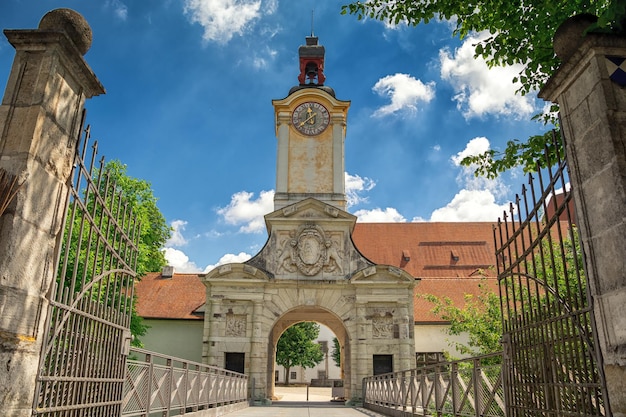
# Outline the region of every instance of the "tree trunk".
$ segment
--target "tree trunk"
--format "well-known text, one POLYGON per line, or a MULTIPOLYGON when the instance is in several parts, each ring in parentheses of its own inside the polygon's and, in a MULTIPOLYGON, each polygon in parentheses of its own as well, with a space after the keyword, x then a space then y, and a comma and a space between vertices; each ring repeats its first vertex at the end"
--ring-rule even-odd
POLYGON ((289 379, 290 367, 285 367, 285 377, 284 382, 287 387, 289 384, 289 379))

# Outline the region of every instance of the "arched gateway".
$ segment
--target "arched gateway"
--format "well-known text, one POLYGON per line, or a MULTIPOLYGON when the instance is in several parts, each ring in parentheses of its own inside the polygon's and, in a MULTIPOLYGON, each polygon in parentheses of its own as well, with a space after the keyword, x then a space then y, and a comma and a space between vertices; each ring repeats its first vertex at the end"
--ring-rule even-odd
POLYGON ((251 377, 255 399, 272 398, 274 387, 273 373, 276 343, 283 331, 293 324, 304 321, 316 321, 329 327, 338 338, 341 348, 345 396, 358 399, 361 395, 361 379, 375 373, 374 362, 391 371, 412 368, 415 363, 413 332, 413 277, 398 267, 376 265, 361 255, 350 238, 357 218, 345 211, 344 143, 349 102, 337 100, 332 89, 323 85, 324 50, 315 37, 306 37, 307 44, 300 47, 300 86, 293 87, 286 98, 274 101, 278 145, 275 211, 265 216, 269 238, 263 249, 246 263, 221 265, 203 277, 207 289, 203 357, 208 364, 238 368, 251 377))

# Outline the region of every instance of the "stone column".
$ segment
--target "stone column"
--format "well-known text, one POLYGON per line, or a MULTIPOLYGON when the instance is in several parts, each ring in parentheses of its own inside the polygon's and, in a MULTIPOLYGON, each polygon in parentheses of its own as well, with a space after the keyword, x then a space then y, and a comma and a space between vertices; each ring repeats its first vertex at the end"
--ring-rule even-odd
MULTIPOLYGON (((250 351, 250 368, 249 376, 254 379, 255 386, 254 389, 255 395, 259 396, 264 394, 267 389, 267 383, 266 379, 269 374, 268 367, 268 361, 267 348, 268 344, 267 329, 264 328, 263 317, 263 300, 253 300, 253 311, 251 316, 252 326, 252 331, 250 351)), ((273 387, 273 378, 269 380, 273 387)), ((259 399, 255 397, 253 400, 259 399)))
POLYGON ((31 416, 35 384, 48 306, 46 297, 55 276, 68 191, 67 184, 71 172, 80 125, 80 119, 85 99, 104 93, 104 89, 82 57, 91 46, 91 29, 82 16, 68 9, 59 9, 44 15, 37 30, 6 30, 5 35, 17 51, 0 110, 0 167, 17 178, 22 185, 14 200, 0 219, 0 402, 4 416, 31 416))
POLYGON ((573 191, 586 263, 586 269, 599 337, 599 345, 603 358, 610 406, 614 416, 626 416, 626 218, 623 213, 626 205, 626 71, 626 35, 589 34, 583 38, 582 33, 591 24, 590 16, 578 16, 565 22, 558 30, 554 40, 555 50, 563 63, 540 92, 540 97, 559 104, 573 191))

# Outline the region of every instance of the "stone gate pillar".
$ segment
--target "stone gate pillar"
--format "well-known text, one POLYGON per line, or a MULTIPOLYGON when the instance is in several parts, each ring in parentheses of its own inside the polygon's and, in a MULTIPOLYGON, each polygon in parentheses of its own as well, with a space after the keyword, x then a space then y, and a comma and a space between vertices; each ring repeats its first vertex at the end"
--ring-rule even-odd
POLYGON ((554 40, 555 50, 563 63, 540 93, 540 97, 559 104, 574 197, 582 242, 586 259, 586 268, 599 336, 599 347, 602 352, 610 406, 614 416, 626 416, 626 217, 623 212, 626 205, 626 35, 589 34, 583 38, 582 34, 592 21, 591 16, 578 16, 565 22, 557 32, 554 40))
POLYGON ((5 213, 0 218, 0 402, 4 416, 31 416, 35 383, 48 304, 46 296, 54 279, 68 190, 67 182, 71 172, 85 99, 104 93, 104 89, 82 57, 91 46, 91 29, 82 16, 68 9, 59 9, 44 15, 37 30, 6 30, 5 35, 17 51, 0 109, 0 167, 11 175, 17 177, 22 186, 5 213))

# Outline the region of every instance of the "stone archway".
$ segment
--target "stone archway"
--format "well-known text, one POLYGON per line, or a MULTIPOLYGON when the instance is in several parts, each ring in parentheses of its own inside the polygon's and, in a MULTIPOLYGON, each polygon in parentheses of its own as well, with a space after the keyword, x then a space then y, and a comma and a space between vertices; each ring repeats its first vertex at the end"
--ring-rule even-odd
POLYGON ((274 390, 273 366, 275 345, 278 337, 288 326, 300 321, 319 321, 332 329, 344 345, 344 387, 347 399, 361 398, 361 379, 373 374, 373 358, 379 354, 393 358, 393 370, 408 369, 415 366, 415 350, 413 336, 413 288, 416 280, 402 269, 386 265, 376 265, 362 256, 352 243, 351 234, 356 219, 353 215, 316 199, 309 198, 266 215, 269 238, 261 252, 245 263, 221 265, 205 275, 203 281, 207 287, 203 347, 203 359, 207 364, 226 367, 225 358, 235 356, 243 360, 245 373, 249 375, 252 383, 251 394, 255 400, 270 398, 274 390))
POLYGON ((351 398, 350 382, 351 378, 350 355, 350 338, 348 335, 348 330, 341 319, 335 314, 322 308, 311 306, 302 306, 291 310, 278 318, 269 334, 268 349, 268 362, 267 393, 270 398, 274 398, 275 380, 273 373, 275 362, 275 351, 279 338, 286 329, 295 324, 306 321, 312 321, 325 325, 334 333, 338 340, 341 350, 342 377, 344 382, 344 394, 347 398, 351 398))

